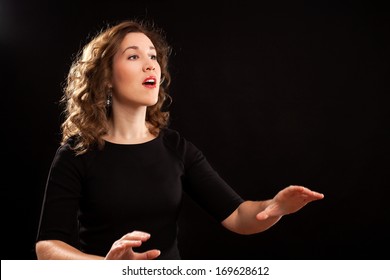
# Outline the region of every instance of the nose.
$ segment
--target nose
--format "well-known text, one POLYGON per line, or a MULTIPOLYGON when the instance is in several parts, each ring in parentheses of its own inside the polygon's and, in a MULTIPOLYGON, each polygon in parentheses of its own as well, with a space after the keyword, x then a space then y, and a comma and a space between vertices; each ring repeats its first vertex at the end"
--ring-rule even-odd
POLYGON ((149 62, 145 63, 145 64, 143 68, 144 73, 145 72, 147 71, 151 71, 155 70, 155 66, 150 62, 149 62))

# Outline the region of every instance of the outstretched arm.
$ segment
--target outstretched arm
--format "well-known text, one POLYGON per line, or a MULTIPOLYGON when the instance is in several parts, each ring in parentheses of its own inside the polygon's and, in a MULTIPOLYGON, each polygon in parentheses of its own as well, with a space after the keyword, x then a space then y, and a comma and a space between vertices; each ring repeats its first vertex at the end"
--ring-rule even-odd
POLYGON ((305 187, 299 186, 290 186, 283 189, 276 194, 275 197, 269 200, 259 201, 245 201, 227 218, 222 223, 223 226, 232 231, 241 234, 252 234, 261 232, 266 230, 279 221, 282 216, 296 212, 302 208, 307 204, 313 201, 319 200, 324 198, 323 194, 313 191, 305 187))

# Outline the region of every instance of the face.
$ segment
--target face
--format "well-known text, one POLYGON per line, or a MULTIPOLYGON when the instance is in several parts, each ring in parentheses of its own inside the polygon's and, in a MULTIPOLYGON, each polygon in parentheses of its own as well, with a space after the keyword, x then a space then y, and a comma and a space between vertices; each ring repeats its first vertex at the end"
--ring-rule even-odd
POLYGON ((158 96, 161 72, 161 68, 157 60, 156 51, 150 39, 145 34, 132 32, 126 35, 122 42, 118 51, 113 58, 113 67, 111 84, 113 88, 113 106, 120 106, 120 105, 136 107, 143 106, 153 106, 158 100, 158 96))

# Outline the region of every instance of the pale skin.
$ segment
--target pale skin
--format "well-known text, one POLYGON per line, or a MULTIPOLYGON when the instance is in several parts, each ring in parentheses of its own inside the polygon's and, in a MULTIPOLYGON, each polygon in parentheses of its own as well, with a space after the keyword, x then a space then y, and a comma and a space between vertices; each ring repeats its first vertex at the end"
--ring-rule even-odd
MULTIPOLYGON (((147 142, 155 138, 149 131, 149 125, 145 120, 147 107, 153 105, 157 102, 161 72, 160 66, 156 59, 156 52, 152 43, 148 37, 141 33, 128 33, 122 42, 118 51, 113 60, 113 72, 112 79, 109 85, 113 88, 112 117, 108 134, 103 138, 107 141, 120 144, 135 144, 147 142), (142 83, 149 78, 155 80, 155 84, 146 86, 142 83)), ((323 199, 324 195, 302 186, 288 186, 277 193, 272 199, 261 201, 245 201, 220 224, 229 230, 244 235, 259 233, 266 230, 275 224, 285 215, 296 212, 311 202, 323 199)), ((132 259, 145 260, 157 258, 160 254, 159 248, 139 253, 135 248, 139 247, 151 237, 149 233, 138 231, 134 231, 126 234, 121 238, 113 243, 110 249, 105 256, 101 256, 86 254, 68 244, 58 240, 48 240, 36 242, 37 259, 74 259, 107 260, 132 259)))

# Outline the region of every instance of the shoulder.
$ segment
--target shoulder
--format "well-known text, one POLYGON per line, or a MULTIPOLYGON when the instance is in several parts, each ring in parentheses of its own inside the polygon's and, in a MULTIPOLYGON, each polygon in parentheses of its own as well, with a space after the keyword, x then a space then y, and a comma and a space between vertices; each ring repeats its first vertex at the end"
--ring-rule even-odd
POLYGON ((190 141, 185 137, 178 131, 170 128, 166 128, 161 131, 162 135, 161 136, 163 140, 165 146, 166 146, 175 152, 183 161, 187 163, 202 155, 201 151, 190 141))
POLYGON ((168 128, 166 128, 161 131, 163 140, 165 144, 166 144, 177 150, 184 151, 191 147, 189 146, 192 146, 192 143, 178 131, 174 129, 168 128))
POLYGON ((73 148, 73 145, 71 141, 67 141, 66 143, 60 145, 57 149, 56 154, 56 158, 61 157, 70 157, 68 158, 76 157, 76 153, 73 148))
POLYGON ((68 138, 66 142, 61 144, 60 145, 57 149, 56 154, 56 156, 75 157, 76 157, 77 151, 76 153, 77 139, 76 137, 70 137, 72 138, 68 138))
POLYGON ((185 140, 178 131, 170 128, 165 128, 160 131, 162 137, 164 141, 175 146, 179 144, 180 141, 184 141, 185 140))
POLYGON ((92 149, 82 154, 78 154, 77 151, 77 139, 73 138, 69 138, 66 142, 60 145, 57 149, 55 155, 55 161, 59 161, 74 162, 74 163, 84 161, 89 159, 94 153, 94 149, 92 149))

